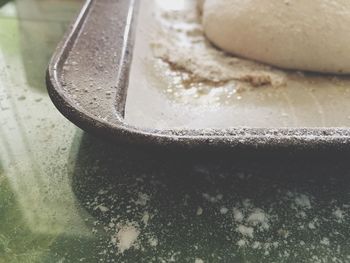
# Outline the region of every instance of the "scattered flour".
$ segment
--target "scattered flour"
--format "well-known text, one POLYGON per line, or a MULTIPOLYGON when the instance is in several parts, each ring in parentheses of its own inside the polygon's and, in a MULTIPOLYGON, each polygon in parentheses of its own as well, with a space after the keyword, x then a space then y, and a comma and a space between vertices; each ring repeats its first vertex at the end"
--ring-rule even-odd
POLYGON ((138 199, 135 202, 136 205, 139 205, 143 206, 147 205, 147 204, 150 199, 150 198, 147 194, 143 193, 139 193, 138 199))
POLYGON ((223 207, 220 208, 220 213, 224 215, 227 214, 229 210, 227 209, 229 208, 223 207))
MULTIPOLYGON (((292 185, 285 189, 286 183, 276 189, 270 187, 270 182, 262 178, 262 191, 254 189, 251 195, 246 195, 246 184, 252 187, 249 182, 242 182, 242 188, 236 181, 241 179, 230 176, 223 178, 217 175, 213 171, 206 167, 206 174, 213 174, 217 183, 205 175, 201 177, 207 183, 195 185, 195 190, 181 192, 176 188, 179 199, 159 200, 157 191, 162 190, 166 195, 169 188, 164 188, 162 177, 152 179, 152 175, 135 177, 125 190, 125 184, 113 186, 108 185, 96 188, 96 192, 87 194, 84 203, 87 210, 98 220, 91 222, 91 235, 107 234, 111 239, 99 244, 99 255, 107 262, 122 262, 127 255, 126 251, 142 255, 150 262, 181 262, 188 261, 187 255, 192 255, 192 263, 198 254, 197 262, 233 262, 223 259, 243 255, 258 255, 262 262, 289 262, 293 259, 308 258, 307 263, 349 262, 350 256, 346 242, 339 243, 339 237, 347 238, 347 230, 350 205, 342 204, 336 197, 339 193, 332 190, 335 195, 332 200, 319 199, 318 192, 307 191, 303 188, 294 189, 292 185), (215 241, 217 237, 225 241, 212 248, 216 250, 212 255, 207 254, 207 240, 215 241), (190 245, 183 241, 187 233, 194 238, 198 232, 206 238, 199 240, 191 239, 190 245), (222 179, 233 181, 229 184, 229 189, 222 191, 222 179), (259 199, 266 189, 266 184, 270 190, 264 200, 259 199), (179 242, 177 247, 173 248, 173 241, 179 242), (199 220, 192 220, 196 215, 201 216, 199 220), (124 189, 130 196, 126 199, 124 189)), ((94 186, 104 180, 96 180, 93 173, 94 186)), ((261 183, 256 178, 258 187, 261 183)), ((86 183, 85 176, 82 184, 86 183)), ((250 262, 255 262, 250 257, 250 262)))
POLYGON ((330 245, 330 240, 329 239, 325 237, 326 238, 324 238, 319 242, 323 245, 328 246, 330 245))
POLYGON ((309 197, 303 194, 302 194, 295 196, 295 204, 300 207, 307 209, 311 209, 311 202, 309 197))
POLYGON ((237 243, 238 247, 243 247, 247 245, 247 241, 243 239, 239 240, 237 243))
POLYGON ((95 210, 98 209, 102 212, 104 213, 110 210, 108 209, 110 208, 106 208, 108 207, 101 205, 99 205, 95 207, 95 210))
POLYGON ((242 222, 244 218, 244 215, 243 214, 239 209, 235 208, 233 210, 233 216, 235 221, 238 222, 242 222))
POLYGON ((198 216, 202 215, 203 213, 203 209, 200 207, 198 207, 196 214, 198 216))
POLYGON ((260 225, 261 226, 266 229, 270 228, 269 227, 268 220, 268 218, 266 214, 263 210, 259 209, 256 209, 248 216, 247 221, 248 223, 254 226, 260 225))
POLYGON ((316 227, 314 223, 315 222, 310 222, 308 225, 309 229, 313 230, 317 228, 316 227))
POLYGON ((158 239, 153 237, 150 237, 148 241, 149 243, 152 247, 156 247, 158 244, 158 239))
POLYGON ((238 232, 245 237, 253 238, 254 236, 254 229, 252 227, 248 227, 243 225, 239 225, 237 228, 237 232, 238 232))
POLYGON ((216 196, 212 196, 206 193, 202 194, 203 198, 209 202, 214 203, 216 203, 222 200, 223 199, 223 195, 221 194, 217 194, 216 196))
POLYGON ((145 211, 141 220, 144 224, 146 227, 148 225, 149 221, 151 216, 150 216, 149 212, 146 211, 146 213, 145 211))
POLYGON ((343 221, 344 219, 344 215, 345 215, 344 211, 339 208, 337 208, 333 213, 333 214, 339 221, 343 221))
POLYGON ((135 243, 137 240, 140 233, 140 230, 135 226, 131 224, 127 224, 122 226, 121 226, 116 235, 117 242, 116 244, 119 252, 122 253, 127 250, 131 248, 135 243))
POLYGON ((270 226, 268 216, 262 209, 256 208, 251 204, 250 200, 244 200, 242 203, 244 208, 243 209, 247 217, 245 217, 241 209, 235 208, 233 210, 233 218, 235 222, 239 224, 236 230, 241 234, 246 237, 253 238, 254 230, 261 231, 259 232, 268 230, 270 226))
POLYGON ((285 84, 285 73, 281 71, 263 64, 228 55, 209 44, 204 34, 200 16, 198 16, 195 5, 189 5, 188 9, 181 12, 166 11, 160 14, 158 18, 160 21, 156 37, 151 46, 155 57, 168 64, 173 71, 188 74, 187 78, 183 82, 184 86, 191 84, 210 84, 213 86, 220 86, 232 81, 247 85, 251 87, 269 86, 280 86, 285 84))

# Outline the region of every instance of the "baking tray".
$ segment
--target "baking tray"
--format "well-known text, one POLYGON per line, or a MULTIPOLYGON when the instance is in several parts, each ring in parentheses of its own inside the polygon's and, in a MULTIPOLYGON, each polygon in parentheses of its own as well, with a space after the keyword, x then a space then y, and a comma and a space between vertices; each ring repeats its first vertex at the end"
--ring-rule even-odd
POLYGON ((128 124, 124 118, 129 76, 131 66, 139 1, 135 0, 124 1, 108 0, 87 0, 76 20, 72 25, 59 45, 49 65, 47 73, 47 85, 50 97, 60 112, 71 121, 83 129, 106 139, 121 142, 186 148, 245 149, 253 150, 258 149, 331 149, 341 150, 350 148, 350 130, 346 128, 255 128, 195 129, 157 129, 140 127, 128 124))

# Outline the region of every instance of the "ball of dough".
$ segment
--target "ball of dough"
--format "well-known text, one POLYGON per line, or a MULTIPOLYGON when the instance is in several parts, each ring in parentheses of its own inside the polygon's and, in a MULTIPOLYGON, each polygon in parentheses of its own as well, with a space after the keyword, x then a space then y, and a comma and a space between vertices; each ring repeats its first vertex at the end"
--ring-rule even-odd
POLYGON ((281 68, 329 73, 350 74, 350 0, 205 0, 203 8, 203 23, 205 34, 214 45, 230 53, 247 58, 276 66, 281 68))

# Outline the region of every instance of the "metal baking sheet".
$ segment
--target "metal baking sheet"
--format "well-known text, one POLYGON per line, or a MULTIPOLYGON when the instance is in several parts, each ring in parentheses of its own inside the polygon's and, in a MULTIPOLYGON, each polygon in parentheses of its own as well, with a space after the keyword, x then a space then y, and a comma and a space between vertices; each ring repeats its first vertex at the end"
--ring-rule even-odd
MULTIPOLYGON (((349 123, 345 121, 330 122, 334 119, 345 118, 341 106, 335 107, 337 103, 336 96, 329 102, 333 112, 320 122, 312 123, 317 115, 311 115, 308 108, 302 109, 311 121, 308 126, 306 121, 296 125, 281 125, 277 122, 272 125, 254 124, 254 122, 243 126, 224 120, 225 116, 230 116, 226 109, 222 111, 218 111, 213 115, 206 113, 202 114, 202 120, 212 120, 221 119, 220 123, 203 122, 199 125, 176 125, 183 120, 178 119, 176 123, 163 122, 163 126, 154 124, 156 119, 159 125, 160 116, 165 120, 173 119, 177 112, 181 111, 181 107, 164 108, 167 102, 162 100, 162 96, 148 86, 143 89, 136 89, 138 82, 134 77, 133 69, 138 57, 137 45, 141 23, 137 24, 139 12, 141 13, 140 20, 146 18, 138 7, 145 2, 135 0, 125 1, 103 0, 88 0, 55 52, 48 69, 47 76, 47 85, 51 99, 64 116, 83 129, 108 139, 120 142, 190 148, 279 149, 283 148, 304 149, 349 149, 350 137, 349 123), (143 110, 145 105, 152 105, 154 112, 143 110), (140 117, 131 117, 137 111, 146 113, 140 117)), ((253 112, 259 109, 259 105, 254 106, 254 99, 250 104, 253 110, 250 120, 261 120, 253 112)), ((341 105, 346 105, 343 94, 334 92, 330 95, 338 96, 341 105)), ((262 106, 265 110, 275 106, 267 103, 262 106)), ((302 101, 306 106, 305 98, 301 96, 302 101)), ((327 103, 326 99, 321 103, 327 103)))
MULTIPOLYGON (((341 76, 314 74, 268 68, 264 73, 280 77, 285 84, 280 86, 274 85, 266 85, 254 87, 241 81, 232 81, 227 84, 209 84, 197 79, 206 77, 204 71, 210 72, 217 67, 221 66, 220 72, 232 71, 241 72, 243 65, 230 67, 225 60, 221 58, 222 53, 206 42, 202 31, 201 18, 198 14, 196 4, 197 0, 153 0, 149 1, 141 1, 139 14, 137 20, 136 35, 130 74, 125 116, 127 122, 139 127, 168 129, 180 128, 184 129, 241 127, 260 128, 281 128, 350 127, 350 108, 346 106, 350 100, 350 78, 346 76, 341 76), (159 50, 167 50, 166 57, 159 55, 159 50), (197 65, 197 71, 193 72, 193 65, 197 65), (173 62, 170 67, 169 59, 173 62), (183 61, 188 65, 183 66, 183 61), (186 79, 190 75, 190 80, 186 79)), ((243 74, 253 74, 262 67, 262 63, 252 63, 248 60, 240 59, 231 61, 245 65, 249 70, 244 70, 243 74)), ((222 73, 210 75, 211 79, 220 78, 222 73)), ((234 57, 224 55, 229 59, 234 57)))

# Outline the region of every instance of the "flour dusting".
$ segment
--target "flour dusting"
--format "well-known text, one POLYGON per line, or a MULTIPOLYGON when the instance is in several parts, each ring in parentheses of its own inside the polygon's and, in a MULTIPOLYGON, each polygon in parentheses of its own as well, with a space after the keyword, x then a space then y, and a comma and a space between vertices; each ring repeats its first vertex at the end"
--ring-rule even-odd
POLYGON ((122 253, 127 250, 131 248, 135 243, 140 233, 139 229, 135 226, 130 224, 125 225, 121 226, 117 233, 116 238, 117 238, 117 242, 116 244, 119 252, 122 253))
POLYGON ((199 259, 205 262, 241 262, 243 257, 247 262, 257 263, 274 262, 283 263, 294 262, 317 263, 348 263, 350 259, 349 231, 350 227, 350 213, 348 163, 336 160, 328 165, 315 161, 316 165, 304 160, 295 163, 288 160, 281 162, 271 159, 271 164, 266 167, 266 160, 246 163, 240 159, 226 155, 188 156, 175 155, 175 158, 168 158, 163 155, 153 154, 146 150, 137 150, 122 146, 115 147, 89 140, 84 149, 90 147, 89 155, 82 154, 83 161, 74 167, 76 172, 73 178, 74 192, 83 208, 81 214, 86 221, 86 226, 91 229, 92 245, 99 260, 90 259, 94 262, 165 262, 194 262, 199 259))
POLYGON ((162 11, 158 16, 160 23, 156 38, 152 44, 154 56, 160 59, 169 66, 172 71, 179 76, 183 85, 186 87, 204 84, 211 86, 222 86, 228 83, 240 83, 242 87, 280 86, 285 84, 285 74, 281 71, 259 63, 236 57, 230 56, 212 46, 206 39, 195 4, 188 4, 188 9, 175 12, 173 11, 162 11))

